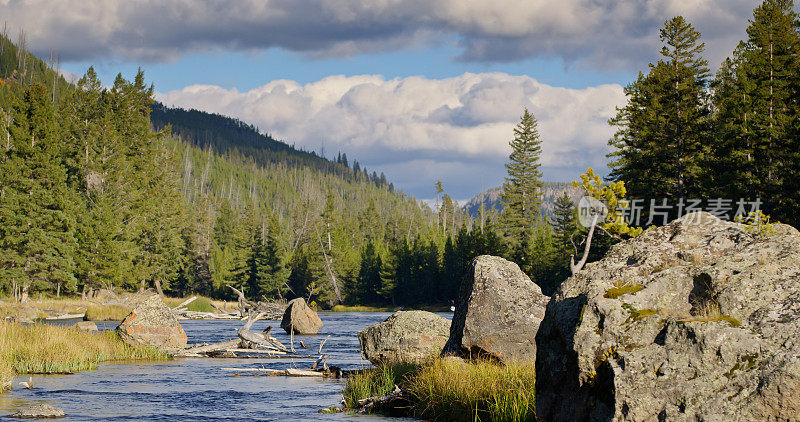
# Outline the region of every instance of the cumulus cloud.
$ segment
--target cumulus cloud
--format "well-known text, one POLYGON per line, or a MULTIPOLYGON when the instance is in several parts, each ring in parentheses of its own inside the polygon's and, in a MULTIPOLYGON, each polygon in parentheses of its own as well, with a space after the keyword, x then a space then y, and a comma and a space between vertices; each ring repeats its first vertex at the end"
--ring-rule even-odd
POLYGON ((667 18, 682 14, 704 34, 712 65, 720 62, 744 35, 744 26, 755 5, 754 0, 656 0, 642 1, 620 0, 529 0, 389 0, 375 1, 349 0, 218 0, 207 1, 113 0, 97 2, 78 2, 67 0, 0 1, 0 14, 9 18, 12 31, 22 26, 28 32, 32 47, 42 52, 54 47, 65 60, 94 60, 112 57, 131 60, 170 61, 187 52, 201 52, 220 49, 250 51, 276 47, 315 56, 344 56, 425 46, 454 39, 461 51, 457 58, 464 61, 505 62, 534 57, 557 57, 595 68, 638 69, 654 58, 658 47, 657 30, 667 18))
POLYGON ((303 85, 291 80, 277 80, 246 92, 209 85, 196 85, 157 95, 159 100, 169 105, 198 109, 233 116, 266 130, 275 137, 308 150, 343 151, 372 170, 384 171, 389 178, 408 191, 423 197, 429 194, 433 181, 441 179, 456 197, 467 197, 480 190, 481 180, 489 187, 502 181, 514 128, 526 107, 538 118, 540 136, 544 144, 542 159, 546 179, 570 181, 588 166, 603 167, 608 140, 614 130, 605 122, 626 99, 620 85, 602 85, 578 90, 549 86, 527 76, 513 76, 501 73, 467 74, 441 80, 411 77, 386 80, 379 75, 333 76, 303 85))

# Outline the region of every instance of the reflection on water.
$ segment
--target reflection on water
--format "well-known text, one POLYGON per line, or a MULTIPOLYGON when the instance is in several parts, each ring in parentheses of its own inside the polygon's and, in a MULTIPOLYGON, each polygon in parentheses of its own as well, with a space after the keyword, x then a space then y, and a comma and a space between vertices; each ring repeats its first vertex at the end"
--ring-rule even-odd
MULTIPOLYGON (((381 418, 343 414, 317 414, 318 409, 340 404, 342 381, 333 379, 273 377, 263 376, 234 376, 222 367, 259 367, 281 369, 289 367, 308 368, 314 359, 224 359, 188 358, 163 362, 104 364, 96 370, 69 375, 35 376, 36 388, 32 390, 17 388, 0 396, 0 415, 7 415, 34 401, 44 401, 63 409, 68 417, 61 420, 87 421, 110 420, 221 420, 240 421, 273 420, 350 420, 367 421, 381 418)), ((319 343, 330 335, 322 351, 331 355, 328 363, 347 369, 359 368, 370 364, 360 358, 356 332, 388 317, 391 313, 319 313, 325 325, 317 336, 295 336, 295 350, 305 355, 299 344, 301 340, 312 349, 308 354, 315 354, 319 343)), ((195 343, 225 341, 236 337, 236 331, 243 323, 239 321, 182 321, 190 342, 195 343)), ((290 337, 273 321, 261 321, 252 329, 263 330, 268 324, 273 326, 272 335, 288 346, 290 337)), ((113 328, 116 324, 98 324, 101 329, 113 328)))

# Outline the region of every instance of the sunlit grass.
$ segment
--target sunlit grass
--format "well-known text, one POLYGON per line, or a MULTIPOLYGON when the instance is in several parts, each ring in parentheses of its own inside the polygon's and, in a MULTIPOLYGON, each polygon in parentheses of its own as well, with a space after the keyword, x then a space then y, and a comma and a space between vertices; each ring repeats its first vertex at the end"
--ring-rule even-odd
POLYGON ((0 302, 0 316, 4 317, 9 316, 14 317, 20 315, 22 307, 35 309, 36 313, 35 318, 42 318, 66 314, 85 314, 85 319, 96 321, 120 321, 131 312, 132 308, 128 306, 120 305, 107 305, 90 301, 84 301, 79 298, 48 298, 40 300, 32 300, 24 305, 8 301, 0 302))
POLYGON ((394 307, 376 306, 354 305, 335 305, 330 311, 343 312, 392 312, 397 310, 400 308, 394 307))
MULTIPOLYGON (((219 312, 211 305, 213 304, 221 309, 225 309, 226 305, 231 310, 235 309, 231 306, 239 306, 234 302, 227 302, 215 300, 202 296, 197 296, 197 298, 185 307, 190 311, 201 312, 209 312, 214 313, 219 312)), ((163 298, 164 302, 171 307, 175 307, 193 296, 181 298, 163 298)))
POLYGON ((393 391, 395 385, 403 385, 407 380, 408 376, 420 370, 420 364, 401 363, 399 364, 390 364, 384 365, 357 373, 350 376, 343 392, 345 403, 348 408, 354 408, 358 407, 358 401, 365 398, 379 396, 385 396, 393 391))
POLYGON ((0 321, 0 382, 16 374, 77 372, 94 368, 99 363, 108 361, 131 360, 155 360, 168 358, 167 354, 153 347, 141 346, 133 347, 123 343, 115 331, 99 332, 86 332, 74 327, 34 324, 28 326, 12 322, 0 321))
POLYGON ((97 321, 121 321, 132 311, 132 307, 121 305, 111 305, 89 304, 86 311, 85 318, 86 320, 97 321))
POLYGON ((519 363, 503 365, 485 361, 465 362, 455 359, 433 359, 420 365, 401 364, 383 366, 351 376, 344 393, 347 408, 356 408, 359 400, 367 397, 387 395, 397 385, 410 394, 412 406, 411 414, 420 418, 445 421, 475 420, 490 421, 535 421, 535 369, 533 363, 519 363))

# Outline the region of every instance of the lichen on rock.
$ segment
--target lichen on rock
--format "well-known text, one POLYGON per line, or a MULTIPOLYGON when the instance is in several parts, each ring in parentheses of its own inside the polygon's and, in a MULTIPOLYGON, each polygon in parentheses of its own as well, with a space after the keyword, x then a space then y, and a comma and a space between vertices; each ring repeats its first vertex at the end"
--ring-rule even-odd
POLYGON ((723 221, 707 213, 692 213, 665 226, 648 229, 637 237, 615 245, 603 260, 590 264, 563 283, 551 300, 537 335, 537 415, 546 420, 651 420, 658 419, 725 420, 796 420, 800 414, 800 342, 795 342, 800 328, 800 233, 788 226, 778 225, 772 236, 758 236, 741 224, 723 221))

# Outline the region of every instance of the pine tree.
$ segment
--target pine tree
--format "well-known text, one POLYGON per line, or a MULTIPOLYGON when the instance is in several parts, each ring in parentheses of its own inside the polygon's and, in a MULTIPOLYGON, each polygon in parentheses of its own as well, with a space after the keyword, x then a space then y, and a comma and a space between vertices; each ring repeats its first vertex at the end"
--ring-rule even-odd
POLYGON ((502 197, 503 211, 501 219, 505 235, 514 251, 515 259, 522 265, 531 258, 527 256, 527 244, 533 231, 536 217, 540 212, 541 199, 542 175, 540 168, 541 143, 538 132, 536 119, 526 108, 520 122, 514 130, 515 137, 510 143, 512 150, 506 167, 508 174, 505 180, 502 197))
POLYGON ((553 220, 552 222, 556 244, 563 257, 568 257, 570 253, 574 253, 572 237, 577 231, 577 224, 574 204, 565 191, 555 202, 553 220))
POLYGON ((244 274, 245 282, 251 295, 255 298, 262 299, 282 298, 288 290, 290 271, 286 266, 284 249, 281 237, 280 226, 277 219, 274 215, 270 219, 265 237, 261 230, 253 230, 254 237, 249 255, 247 259, 244 274))
POLYGON ((3 159, 0 163, 0 242, 0 277, 22 286, 22 300, 26 299, 30 289, 62 290, 74 291, 76 284, 74 273, 75 266, 73 257, 75 246, 75 197, 67 184, 67 169, 63 163, 64 153, 50 96, 42 85, 34 84, 28 86, 22 99, 15 103, 11 111, 13 122, 9 128, 10 147, 3 152, 3 159))
POLYGON ((382 284, 381 275, 382 262, 380 256, 377 252, 374 244, 370 240, 367 244, 362 252, 362 257, 360 269, 357 277, 358 297, 361 303, 374 304, 380 302, 380 292, 382 284))
POLYGON ((708 145, 708 110, 706 88, 709 76, 707 62, 702 56, 705 46, 700 40, 700 33, 680 16, 666 21, 660 32, 660 39, 664 44, 661 50, 662 59, 651 65, 648 75, 640 74, 637 81, 624 88, 629 100, 625 107, 617 109, 617 115, 608 122, 620 128, 608 143, 617 149, 608 156, 614 160, 609 165, 612 169, 609 179, 624 180, 631 198, 661 198, 696 197, 702 194, 700 190, 701 167, 708 145))
POLYGON ((748 38, 744 47, 744 72, 749 83, 745 86, 751 115, 747 125, 752 156, 753 177, 751 181, 755 192, 764 202, 768 212, 774 212, 776 218, 796 220, 796 209, 790 206, 789 196, 798 197, 792 190, 798 164, 798 141, 795 135, 798 122, 798 64, 800 60, 800 36, 798 32, 798 15, 793 9, 793 2, 789 0, 767 0, 756 8, 747 30, 748 38))

